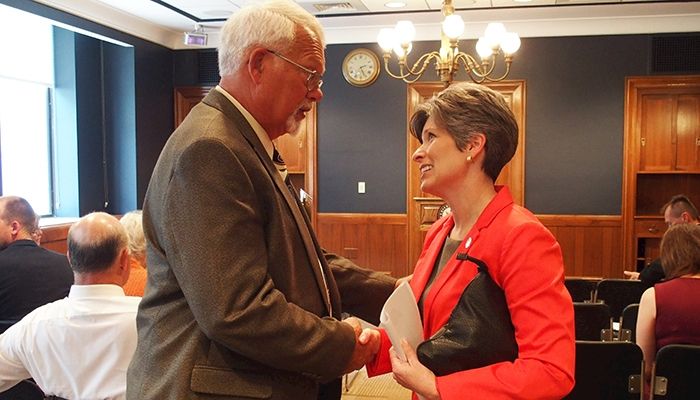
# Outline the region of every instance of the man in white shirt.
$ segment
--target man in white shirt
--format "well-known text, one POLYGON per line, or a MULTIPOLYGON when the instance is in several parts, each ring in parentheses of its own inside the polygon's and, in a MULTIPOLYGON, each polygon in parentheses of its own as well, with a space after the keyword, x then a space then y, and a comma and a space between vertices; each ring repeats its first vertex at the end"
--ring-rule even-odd
POLYGON ((127 281, 130 269, 127 234, 119 221, 109 214, 97 212, 83 217, 70 228, 68 235, 68 258, 74 273, 75 283, 71 288, 68 297, 37 308, 0 336, 0 392, 7 390, 22 380, 32 377, 46 394, 68 399, 125 399, 126 371, 136 347, 137 335, 135 318, 140 297, 126 297, 121 286, 127 281))

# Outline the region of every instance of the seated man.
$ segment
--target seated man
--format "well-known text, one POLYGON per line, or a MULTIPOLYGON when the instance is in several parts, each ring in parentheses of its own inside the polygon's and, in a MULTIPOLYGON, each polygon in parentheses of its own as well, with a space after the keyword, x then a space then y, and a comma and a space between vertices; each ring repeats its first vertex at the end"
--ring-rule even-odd
POLYGON ((10 388, 22 380, 32 377, 46 394, 68 399, 124 399, 126 389, 126 371, 136 347, 137 335, 135 318, 140 297, 126 297, 121 287, 129 277, 129 253, 126 232, 117 219, 108 214, 97 212, 83 217, 70 228, 68 235, 68 256, 75 280, 68 297, 39 307, 0 335, 0 392, 10 388))
MULTIPOLYGON (((678 224, 691 223, 698 225, 700 224, 700 216, 696 207, 686 195, 675 195, 662 207, 661 212, 664 216, 664 221, 668 227, 670 227, 678 224)), ((643 285, 647 288, 651 287, 665 279, 665 274, 660 259, 655 259, 640 272, 628 271, 623 272, 628 279, 636 279, 641 280, 643 285)))
POLYGON ((14 196, 0 197, 0 320, 19 320, 37 307, 67 296, 73 281, 73 274, 65 255, 40 247, 37 243, 40 238, 39 219, 30 205, 25 199, 14 196))

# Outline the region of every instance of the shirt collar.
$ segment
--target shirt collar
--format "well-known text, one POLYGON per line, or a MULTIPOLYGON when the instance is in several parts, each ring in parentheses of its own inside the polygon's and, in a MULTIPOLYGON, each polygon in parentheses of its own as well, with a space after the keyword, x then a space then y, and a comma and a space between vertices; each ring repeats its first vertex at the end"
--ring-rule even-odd
POLYGON ((119 296, 125 296, 123 288, 117 285, 109 284, 74 285, 71 286, 68 298, 104 297, 119 296))
POLYGON ((274 146, 267 133, 264 129, 252 115, 230 94, 218 85, 214 88, 226 97, 241 113, 251 126, 261 142, 271 160, 272 158, 274 146))

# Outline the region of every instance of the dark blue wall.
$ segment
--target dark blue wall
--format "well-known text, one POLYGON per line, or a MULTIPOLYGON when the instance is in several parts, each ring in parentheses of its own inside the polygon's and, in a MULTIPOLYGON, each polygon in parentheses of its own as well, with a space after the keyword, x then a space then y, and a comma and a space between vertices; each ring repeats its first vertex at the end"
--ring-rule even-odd
MULTIPOLYGON (((526 206, 536 213, 551 214, 620 214, 625 76, 646 75, 650 49, 648 35, 570 37, 562 38, 525 38, 516 57, 509 78, 526 80, 526 140, 525 144, 526 206)), ((355 45, 330 45, 326 51, 327 70, 324 88, 325 97, 319 107, 318 130, 319 212, 406 213, 406 84, 382 73, 374 84, 366 88, 355 88, 345 82, 340 71, 342 60, 349 51, 357 47, 368 47, 381 57, 381 51, 375 43, 355 45), (357 194, 357 181, 367 181, 367 194, 357 194)), ((421 42, 414 45, 413 55, 438 49, 439 42, 421 42)), ((474 41, 464 41, 459 48, 473 54, 474 41)), ((431 65, 422 80, 438 80, 431 65)), ((459 74, 458 79, 465 80, 465 74, 459 74)))

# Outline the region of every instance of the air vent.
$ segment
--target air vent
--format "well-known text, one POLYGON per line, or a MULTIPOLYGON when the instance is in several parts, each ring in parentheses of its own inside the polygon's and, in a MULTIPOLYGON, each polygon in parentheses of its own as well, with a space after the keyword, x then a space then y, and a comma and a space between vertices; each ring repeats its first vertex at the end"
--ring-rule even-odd
POLYGON ((200 84, 216 84, 220 79, 218 67, 218 52, 215 50, 206 50, 198 52, 198 80, 200 84))
POLYGON ((700 72, 700 35, 674 35, 672 36, 658 36, 652 38, 652 50, 651 73, 696 73, 700 72))
POLYGON ((312 6, 319 12, 324 12, 332 10, 337 11, 358 11, 351 3, 345 2, 339 3, 316 3, 312 6))

